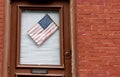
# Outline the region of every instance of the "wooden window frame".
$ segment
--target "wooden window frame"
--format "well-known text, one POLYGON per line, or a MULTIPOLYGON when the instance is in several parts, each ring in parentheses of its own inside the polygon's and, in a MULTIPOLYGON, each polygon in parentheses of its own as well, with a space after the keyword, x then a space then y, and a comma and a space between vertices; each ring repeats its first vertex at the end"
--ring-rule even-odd
POLYGON ((58 77, 64 77, 64 75, 60 74, 55 74, 57 75, 53 74, 46 74, 48 75, 40 74, 42 75, 38 74, 40 75, 36 74, 21 74, 17 73, 16 76, 17 77, 22 76, 26 76, 30 77, 28 76, 33 77, 31 76, 35 77, 33 76, 37 77, 41 77, 40 76, 44 77, 48 76, 46 77, 55 77, 53 76, 58 77))
POLYGON ((23 67, 26 68, 31 68, 29 67, 35 68, 39 68, 37 67, 44 68, 64 68, 64 49, 65 51, 64 46, 64 38, 63 34, 64 36, 63 29, 63 17, 64 19, 63 14, 63 6, 61 5, 18 5, 18 18, 16 19, 18 19, 17 23, 18 21, 17 28, 18 26, 17 31, 17 56, 16 67, 23 68, 23 67), (29 64, 20 64, 20 45, 21 31, 21 18, 22 10, 37 10, 41 11, 39 10, 46 11, 50 10, 49 11, 51 10, 52 11, 56 10, 54 11, 59 11, 59 15, 60 27, 59 26, 60 34, 60 65, 37 65, 33 64, 35 65, 29 64))
MULTIPOLYGON (((9 63, 10 59, 9 61, 9 55, 10 51, 9 53, 10 47, 10 19, 11 21, 10 17, 11 18, 10 16, 11 12, 10 14, 11 9, 9 8, 11 8, 10 3, 11 5, 11 1, 9 0, 4 0, 4 7, 5 5, 4 10, 5 8, 4 12, 5 11, 4 15, 5 13, 4 18, 5 18, 4 27, 4 44, 3 59, 3 63, 2 67, 3 65, 2 77, 8 77, 9 73, 8 75, 9 71, 9 67, 10 69, 9 63)), ((76 28, 76 0, 70 0, 70 18, 71 32, 71 40, 72 54, 72 77, 78 77, 78 70, 77 55, 77 44, 76 41, 77 43, 76 37, 77 39, 76 32, 77 34, 76 30, 77 26, 76 28)))

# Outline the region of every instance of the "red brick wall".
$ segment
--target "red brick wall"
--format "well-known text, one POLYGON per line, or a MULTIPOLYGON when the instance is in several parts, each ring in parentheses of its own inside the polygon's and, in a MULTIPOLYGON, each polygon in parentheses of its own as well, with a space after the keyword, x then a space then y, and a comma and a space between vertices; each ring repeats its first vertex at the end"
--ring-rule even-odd
POLYGON ((4 10, 3 12, 4 7, 3 9, 4 4, 3 6, 3 0, 0 0, 0 77, 2 77, 2 56, 3 44, 3 23, 4 19, 3 21, 3 16, 4 12, 3 14, 4 10))
POLYGON ((78 53, 78 74, 79 74, 78 77, 120 77, 120 0, 77 0, 77 37, 78 53))

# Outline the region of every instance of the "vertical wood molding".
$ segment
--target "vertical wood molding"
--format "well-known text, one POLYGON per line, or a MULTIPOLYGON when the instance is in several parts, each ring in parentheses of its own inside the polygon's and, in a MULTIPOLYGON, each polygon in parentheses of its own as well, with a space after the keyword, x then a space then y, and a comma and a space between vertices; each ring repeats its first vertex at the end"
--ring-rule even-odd
POLYGON ((76 43, 77 45, 76 40, 77 42, 76 38, 77 40, 76 29, 76 0, 70 0, 70 17, 71 31, 71 40, 72 54, 72 77, 78 77, 77 74, 77 60, 76 56, 77 52, 76 54, 77 50, 76 51, 77 47, 76 43))
POLYGON ((8 72, 9 74, 8 68, 8 64, 9 60, 8 62, 9 58, 10 44, 10 1, 9 0, 5 0, 4 3, 4 20, 5 18, 4 25, 4 47, 3 51, 4 49, 3 54, 3 66, 2 77, 8 77, 8 72))

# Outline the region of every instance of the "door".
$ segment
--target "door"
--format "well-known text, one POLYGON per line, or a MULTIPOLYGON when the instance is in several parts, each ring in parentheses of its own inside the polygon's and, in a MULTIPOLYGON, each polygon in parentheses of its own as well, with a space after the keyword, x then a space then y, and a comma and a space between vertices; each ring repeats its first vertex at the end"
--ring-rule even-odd
POLYGON ((69 1, 67 0, 63 1, 55 0, 46 1, 32 0, 27 0, 21 1, 23 0, 19 1, 12 1, 11 4, 11 36, 10 41, 11 39, 10 48, 10 64, 9 62, 10 69, 9 67, 10 72, 8 76, 11 77, 71 77, 71 52, 70 33, 70 24, 69 19, 70 21, 69 14, 69 1), (42 27, 42 31, 41 29, 42 27))

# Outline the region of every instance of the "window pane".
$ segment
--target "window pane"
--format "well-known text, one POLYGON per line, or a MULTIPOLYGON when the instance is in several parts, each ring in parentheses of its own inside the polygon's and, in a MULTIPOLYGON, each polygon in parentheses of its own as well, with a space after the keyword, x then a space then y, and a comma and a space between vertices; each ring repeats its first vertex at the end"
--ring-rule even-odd
POLYGON ((60 40, 59 29, 51 36, 40 46, 37 45, 31 38, 28 34, 27 31, 31 28, 41 19, 47 14, 48 14, 59 27, 60 23, 59 16, 59 11, 43 11, 39 10, 41 11, 37 10, 39 11, 35 10, 24 10, 22 11, 21 22, 21 36, 20 51, 20 64, 28 64, 43 65, 60 65, 60 40))

